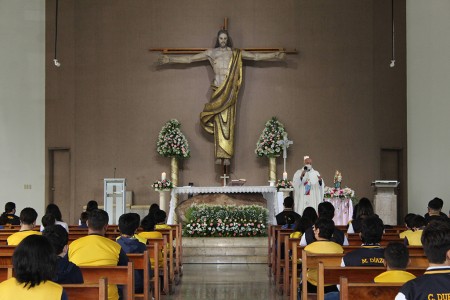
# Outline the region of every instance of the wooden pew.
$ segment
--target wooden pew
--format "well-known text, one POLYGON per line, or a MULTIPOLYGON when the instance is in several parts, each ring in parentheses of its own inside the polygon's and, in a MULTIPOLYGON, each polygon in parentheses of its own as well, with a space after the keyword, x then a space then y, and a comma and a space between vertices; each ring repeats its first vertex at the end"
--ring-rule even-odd
POLYGON ((11 255, 12 256, 15 250, 16 246, 2 245, 0 245, 0 254, 9 255, 11 255))
POLYGON ((174 246, 173 248, 174 242, 174 238, 175 234, 173 229, 156 229, 156 231, 161 232, 163 236, 167 238, 167 249, 169 272, 169 284, 176 283, 175 280, 175 270, 174 251, 174 246))
MULTIPOLYGON (((317 295, 318 300, 324 300, 324 289, 325 285, 334 285, 339 284, 340 277, 343 276, 347 278, 349 282, 369 283, 373 283, 374 278, 378 275, 386 271, 386 267, 345 267, 329 266, 325 266, 323 262, 319 262, 318 268, 317 295)), ((422 275, 425 271, 427 267, 413 267, 405 270, 417 276, 422 275)))
POLYGON ((134 299, 134 272, 133 263, 129 262, 127 266, 80 266, 83 277, 85 283, 97 283, 101 277, 107 277, 109 284, 119 285, 123 285, 123 294, 125 299, 130 300, 134 299))
POLYGON ((0 266, 0 282, 1 282, 10 278, 13 276, 13 269, 12 265, 6 266, 2 266, 4 265, 0 266))
POLYGON ((286 262, 289 263, 289 256, 285 257, 285 252, 281 251, 285 248, 285 237, 288 241, 290 234, 294 231, 291 229, 278 229, 275 231, 276 237, 276 253, 275 276, 275 282, 276 288, 279 292, 283 293, 283 277, 282 275, 285 270, 286 262))
POLYGON ((283 294, 287 296, 288 295, 289 295, 291 290, 290 287, 291 280, 292 274, 292 264, 290 260, 292 256, 292 245, 299 245, 301 239, 299 238, 290 238, 289 236, 285 236, 285 242, 284 240, 285 250, 285 261, 283 277, 283 294))
POLYGON ((62 284, 62 286, 67 295, 68 299, 72 299, 95 300, 108 300, 108 295, 107 284, 108 282, 106 277, 100 277, 98 283, 98 284, 91 283, 75 284, 62 284))
MULTIPOLYGON (((150 273, 150 264, 149 251, 148 250, 140 254, 131 253, 127 254, 129 261, 133 262, 134 270, 143 270, 143 293, 135 294, 135 299, 150 299, 150 286, 153 281, 153 292, 154 290, 153 296, 155 300, 159 300, 160 296, 159 289, 159 277, 155 271, 156 276, 153 278, 157 280, 151 280, 149 273, 150 273)), ((153 250, 152 255, 157 264, 158 256, 158 245, 153 245, 153 250)))
POLYGON ((155 262, 155 267, 154 269, 156 274, 160 275, 160 272, 162 272, 163 282, 163 292, 168 295, 170 293, 169 276, 168 256, 167 243, 167 236, 163 236, 163 238, 161 239, 148 239, 147 242, 147 248, 150 252, 154 249, 152 248, 152 244, 157 243, 158 247, 158 257, 160 252, 161 254, 162 252, 162 258, 163 264, 161 265, 157 265, 159 258, 155 262))
POLYGON ((349 280, 345 277, 341 277, 340 282, 340 300, 356 299, 360 300, 387 299, 394 299, 403 284, 404 283, 352 283, 347 281, 349 280))
POLYGON ((280 229, 281 229, 281 225, 271 225, 269 229, 269 233, 270 237, 269 241, 270 253, 270 260, 269 265, 271 268, 271 272, 269 273, 275 275, 276 261, 276 231, 280 229))

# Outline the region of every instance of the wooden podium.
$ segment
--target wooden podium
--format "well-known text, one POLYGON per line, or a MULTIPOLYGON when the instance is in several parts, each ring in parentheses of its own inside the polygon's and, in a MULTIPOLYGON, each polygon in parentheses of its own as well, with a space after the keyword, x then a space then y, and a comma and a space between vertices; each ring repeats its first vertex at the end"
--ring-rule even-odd
POLYGON ((377 180, 372 182, 372 186, 375 186, 376 192, 374 199, 374 208, 375 212, 383 221, 384 225, 397 225, 397 195, 395 194, 395 190, 400 182, 393 180, 377 180))

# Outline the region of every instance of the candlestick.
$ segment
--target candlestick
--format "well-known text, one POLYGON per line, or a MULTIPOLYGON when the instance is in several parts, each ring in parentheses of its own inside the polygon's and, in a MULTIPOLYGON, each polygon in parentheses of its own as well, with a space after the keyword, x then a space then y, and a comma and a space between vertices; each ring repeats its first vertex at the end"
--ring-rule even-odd
POLYGON ((166 173, 164 172, 162 172, 161 177, 162 180, 166 180, 166 173))
POLYGON ((283 180, 286 180, 287 178, 287 172, 283 172, 283 180))

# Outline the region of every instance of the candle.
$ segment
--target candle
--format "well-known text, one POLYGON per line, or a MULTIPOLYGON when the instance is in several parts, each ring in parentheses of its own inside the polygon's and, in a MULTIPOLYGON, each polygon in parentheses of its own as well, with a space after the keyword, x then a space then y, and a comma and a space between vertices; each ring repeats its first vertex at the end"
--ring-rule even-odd
POLYGON ((162 180, 166 180, 166 173, 164 172, 162 172, 161 177, 162 180))
POLYGON ((284 172, 283 175, 283 180, 286 180, 287 178, 287 172, 284 172))

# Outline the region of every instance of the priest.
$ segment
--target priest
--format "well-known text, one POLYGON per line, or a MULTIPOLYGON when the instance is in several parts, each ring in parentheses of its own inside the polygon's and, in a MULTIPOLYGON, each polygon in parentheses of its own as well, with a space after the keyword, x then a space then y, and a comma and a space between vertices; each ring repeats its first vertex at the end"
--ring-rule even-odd
POLYGON ((307 206, 313 207, 317 212, 318 205, 323 201, 324 193, 324 182, 320 175, 317 171, 312 168, 312 159, 308 156, 304 156, 304 167, 296 172, 293 177, 294 197, 295 202, 294 207, 296 211, 301 215, 303 211, 307 206))

